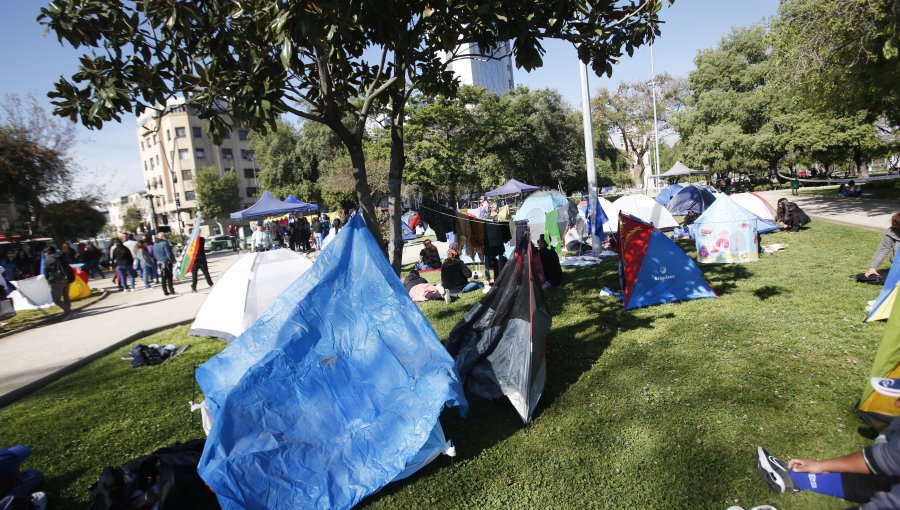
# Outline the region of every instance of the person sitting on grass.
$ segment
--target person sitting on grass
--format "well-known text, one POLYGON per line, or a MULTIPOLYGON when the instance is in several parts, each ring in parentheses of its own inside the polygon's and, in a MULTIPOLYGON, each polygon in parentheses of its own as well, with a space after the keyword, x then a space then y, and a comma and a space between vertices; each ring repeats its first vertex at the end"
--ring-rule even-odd
POLYGON ((441 286, 437 286, 430 284, 426 279, 422 278, 417 270, 413 269, 404 279, 403 283, 411 299, 415 302, 424 302, 430 300, 445 300, 446 289, 441 286))
POLYGON ((440 269, 442 265, 437 247, 434 246, 431 240, 425 240, 423 249, 420 252, 420 259, 416 264, 416 270, 427 270, 440 269))
POLYGON ((891 226, 886 230, 865 274, 867 278, 875 275, 879 275, 877 269, 889 254, 892 261, 896 255, 897 248, 900 243, 900 211, 891 216, 891 226))
MULTIPOLYGON (((858 503, 860 510, 900 509, 900 419, 895 419, 876 440, 874 444, 859 451, 840 457, 824 460, 797 458, 791 459, 786 465, 780 460, 772 456, 762 447, 757 448, 757 468, 769 490, 775 493, 810 491, 858 503)), ((900 399, 894 405, 900 408, 900 399)))
POLYGON ((31 449, 27 446, 19 445, 8 448, 0 448, 0 508, 45 509, 46 505, 46 494, 38 491, 44 480, 43 474, 35 469, 20 471, 21 463, 31 454, 31 449))
POLYGON ((463 293, 479 289, 484 286, 481 282, 468 280, 472 275, 471 271, 464 262, 460 260, 458 245, 454 242, 448 251, 447 257, 443 263, 441 269, 441 276, 442 286, 448 291, 445 295, 445 299, 449 302, 451 296, 456 296, 463 293))
POLYGON ((791 232, 799 232, 800 227, 810 223, 810 218, 796 203, 788 201, 786 198, 782 198, 777 201, 776 214, 777 220, 783 224, 791 232))
POLYGON ((537 242, 539 254, 546 282, 555 287, 561 286, 563 281, 563 275, 558 256, 554 248, 550 247, 544 237, 544 234, 541 234, 537 242))

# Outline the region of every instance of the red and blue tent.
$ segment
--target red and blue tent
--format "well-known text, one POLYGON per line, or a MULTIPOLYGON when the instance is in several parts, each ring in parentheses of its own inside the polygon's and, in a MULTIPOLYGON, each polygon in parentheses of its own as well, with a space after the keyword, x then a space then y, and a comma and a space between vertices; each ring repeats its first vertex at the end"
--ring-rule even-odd
POLYGON ((631 309, 669 302, 718 297, 711 287, 696 264, 682 249, 663 233, 651 225, 633 216, 620 212, 618 233, 620 262, 620 275, 624 298, 624 309, 631 309))

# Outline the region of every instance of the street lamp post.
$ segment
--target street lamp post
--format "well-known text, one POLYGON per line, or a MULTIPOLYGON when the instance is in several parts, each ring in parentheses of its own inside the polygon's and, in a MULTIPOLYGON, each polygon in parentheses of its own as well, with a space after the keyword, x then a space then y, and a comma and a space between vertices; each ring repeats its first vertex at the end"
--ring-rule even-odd
POLYGON ((151 211, 151 225, 153 229, 154 233, 158 232, 158 222, 156 214, 154 200, 159 195, 149 194, 144 195, 149 199, 151 211))

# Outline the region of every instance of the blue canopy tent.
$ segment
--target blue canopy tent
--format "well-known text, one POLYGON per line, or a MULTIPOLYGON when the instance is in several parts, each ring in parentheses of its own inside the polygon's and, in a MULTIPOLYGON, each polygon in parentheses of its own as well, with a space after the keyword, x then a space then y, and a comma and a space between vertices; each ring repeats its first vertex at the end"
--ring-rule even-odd
POLYGON ((317 211, 318 207, 316 204, 308 203, 298 199, 291 194, 282 201, 289 204, 295 204, 303 206, 302 212, 313 211, 317 211))
POLYGON ((716 199, 714 195, 704 188, 696 186, 687 186, 676 192, 671 199, 666 207, 673 216, 682 216, 686 215, 690 212, 694 212, 701 215, 716 199))
POLYGON ((288 203, 277 199, 270 194, 269 191, 265 191, 258 201, 247 209, 231 213, 230 219, 246 219, 280 215, 291 212, 299 211, 303 209, 303 205, 288 203))
POLYGON ((514 179, 510 179, 509 181, 497 188, 485 193, 487 197, 506 195, 516 194, 533 191, 538 191, 540 187, 523 183, 514 179))
POLYGON ((250 328, 196 371, 213 423, 197 470, 226 510, 278 508, 349 508, 392 481, 408 476, 450 448, 437 419, 445 405, 467 407, 454 362, 417 305, 413 303, 359 214, 353 217, 303 276, 291 284, 250 328))

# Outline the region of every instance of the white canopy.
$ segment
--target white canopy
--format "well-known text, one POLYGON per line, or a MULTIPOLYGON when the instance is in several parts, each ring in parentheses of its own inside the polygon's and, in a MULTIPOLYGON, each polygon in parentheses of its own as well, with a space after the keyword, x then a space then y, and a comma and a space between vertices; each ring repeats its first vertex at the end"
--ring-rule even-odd
POLYGON ((264 252, 251 253, 242 257, 226 270, 212 289, 198 312, 189 332, 191 335, 216 337, 231 341, 252 325, 287 287, 307 271, 313 265, 306 257, 286 249, 281 249, 264 252))
POLYGON ((14 307, 17 311, 41 308, 48 308, 54 304, 52 298, 50 287, 44 275, 39 275, 31 278, 13 281, 13 285, 18 289, 10 293, 9 297, 13 300, 14 307))
POLYGON ((659 177, 665 177, 663 178, 682 176, 687 176, 699 174, 705 174, 708 172, 701 170, 695 170, 688 167, 679 161, 677 161, 673 166, 673 167, 664 173, 660 174, 659 177))
MULTIPOLYGON (((621 197, 615 201, 612 205, 620 211, 631 215, 651 224, 660 230, 671 229, 678 226, 677 222, 668 210, 652 198, 641 194, 634 194, 621 197)), ((618 221, 618 215, 616 215, 616 221, 618 221)))

